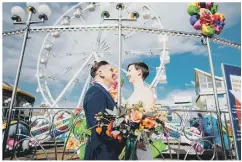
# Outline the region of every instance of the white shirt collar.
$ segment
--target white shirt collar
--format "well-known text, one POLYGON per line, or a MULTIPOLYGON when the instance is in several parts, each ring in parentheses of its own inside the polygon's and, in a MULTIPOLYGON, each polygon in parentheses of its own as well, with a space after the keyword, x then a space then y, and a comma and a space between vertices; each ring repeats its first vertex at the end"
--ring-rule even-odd
POLYGON ((107 86, 100 82, 96 81, 95 83, 97 83, 104 87, 108 92, 109 90, 109 88, 107 86))

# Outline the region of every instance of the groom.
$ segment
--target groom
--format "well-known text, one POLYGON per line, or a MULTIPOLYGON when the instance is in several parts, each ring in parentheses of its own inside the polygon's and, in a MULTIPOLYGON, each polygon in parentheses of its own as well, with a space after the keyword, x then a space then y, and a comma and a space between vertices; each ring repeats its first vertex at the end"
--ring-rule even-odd
POLYGON ((87 91, 84 100, 83 105, 86 117, 87 125, 88 128, 94 127, 91 134, 88 138, 86 147, 84 160, 118 160, 118 157, 121 152, 123 147, 124 147, 123 143, 120 143, 116 140, 111 138, 106 135, 106 130, 104 127, 100 135, 96 133, 96 129, 95 125, 97 125, 97 121, 94 117, 97 113, 101 112, 105 112, 105 108, 106 109, 114 110, 113 109, 116 105, 113 99, 109 93, 108 88, 115 82, 113 68, 105 61, 101 61, 99 62, 95 62, 91 69, 90 75, 93 77, 94 83, 87 91))

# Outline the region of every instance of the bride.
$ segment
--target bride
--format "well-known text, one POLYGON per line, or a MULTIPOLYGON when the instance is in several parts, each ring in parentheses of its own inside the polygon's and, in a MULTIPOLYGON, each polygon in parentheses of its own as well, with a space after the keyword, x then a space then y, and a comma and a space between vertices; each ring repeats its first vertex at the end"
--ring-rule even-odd
MULTIPOLYGON (((130 105, 139 103, 140 101, 142 102, 145 109, 145 113, 150 112, 155 105, 155 100, 153 92, 147 87, 145 86, 144 81, 147 77, 149 74, 149 68, 145 63, 141 62, 135 62, 128 65, 128 67, 127 77, 128 77, 130 83, 133 84, 134 90, 132 94, 127 101, 127 105, 128 103, 130 105)), ((138 142, 137 143, 137 149, 136 153, 137 153, 138 160, 153 160, 152 155, 151 149, 148 143, 138 142)))

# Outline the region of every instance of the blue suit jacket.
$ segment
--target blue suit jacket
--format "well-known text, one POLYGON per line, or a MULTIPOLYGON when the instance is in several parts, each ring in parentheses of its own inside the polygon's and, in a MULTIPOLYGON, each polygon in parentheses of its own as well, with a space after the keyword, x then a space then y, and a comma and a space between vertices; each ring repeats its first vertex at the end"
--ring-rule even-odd
MULTIPOLYGON (((89 137, 87 143, 85 151, 85 155, 84 160, 118 160, 118 157, 121 152, 123 147, 124 147, 124 142, 120 143, 116 140, 111 138, 106 135, 106 130, 104 127, 101 134, 100 135, 95 132, 96 128, 93 128, 91 137, 89 137)), ((87 125, 88 128, 95 126, 97 123, 96 118, 95 120, 94 115, 100 112, 105 112, 105 109, 108 109, 113 110, 113 109, 116 105, 113 99, 107 90, 99 84, 97 83, 96 83, 90 87, 85 96, 83 104, 84 109, 86 117, 87 125)))

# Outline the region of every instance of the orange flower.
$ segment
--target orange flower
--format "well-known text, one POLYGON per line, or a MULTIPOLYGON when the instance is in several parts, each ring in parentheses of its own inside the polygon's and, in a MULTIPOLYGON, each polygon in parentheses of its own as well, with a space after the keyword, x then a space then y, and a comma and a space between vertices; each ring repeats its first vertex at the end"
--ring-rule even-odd
POLYGON ((143 115, 142 112, 138 111, 139 110, 135 110, 131 112, 131 121, 137 123, 139 123, 142 119, 143 115))
POLYGON ((96 131, 99 135, 100 133, 101 135, 102 129, 101 127, 97 127, 96 130, 96 131))
POLYGON ((146 129, 147 128, 150 129, 154 127, 155 125, 155 121, 151 118, 145 118, 142 122, 142 123, 146 129))
POLYGON ((112 136, 111 132, 113 131, 110 130, 106 130, 106 134, 111 137, 112 136))
POLYGON ((107 129, 108 130, 112 130, 113 121, 111 121, 108 126, 107 129))
POLYGON ((73 139, 69 139, 67 143, 67 148, 69 149, 73 148, 73 147, 75 143, 73 139))

